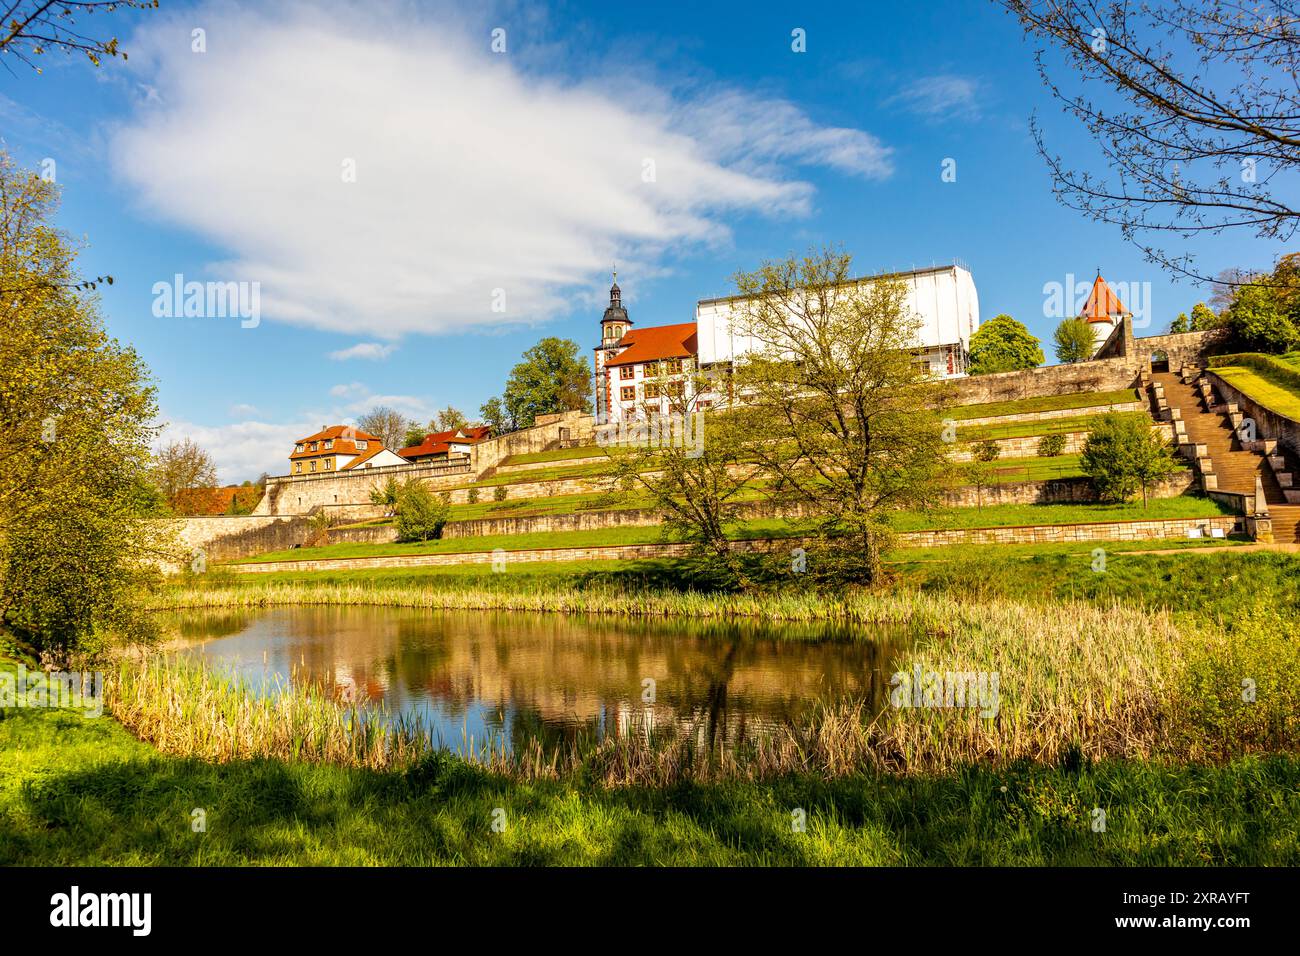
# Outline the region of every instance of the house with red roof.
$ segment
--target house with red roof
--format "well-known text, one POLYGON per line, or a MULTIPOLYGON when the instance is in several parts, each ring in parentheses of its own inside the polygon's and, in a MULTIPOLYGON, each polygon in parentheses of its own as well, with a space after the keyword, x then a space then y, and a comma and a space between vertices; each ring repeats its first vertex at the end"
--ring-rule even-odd
MULTIPOLYGON (((748 305, 746 295, 699 300, 693 321, 636 330, 623 304, 615 273, 608 306, 601 320, 601 339, 594 351, 597 422, 639 420, 678 409, 685 411, 706 408, 730 399, 728 379, 736 361, 747 353, 761 350, 763 345, 745 333, 738 317, 748 305)), ((970 339, 979 326, 978 296, 969 268, 958 262, 949 265, 849 279, 843 284, 847 293, 880 281, 896 282, 902 289, 905 307, 918 321, 911 350, 926 373, 942 379, 966 375, 970 339)))
POLYGON ((595 348, 596 414, 599 423, 642 419, 649 415, 666 414, 683 403, 689 409, 708 407, 716 398, 711 394, 695 394, 698 347, 696 322, 692 322, 636 329, 621 302, 621 291, 615 279, 610 291, 610 302, 601 320, 601 343, 595 348))
POLYGON ((382 439, 349 425, 336 425, 323 428, 316 433, 297 440, 290 456, 290 475, 324 474, 391 465, 406 464, 404 460, 384 446, 382 439))
POLYGON ((407 461, 444 461, 451 457, 469 454, 472 446, 491 437, 491 426, 466 426, 461 428, 427 434, 419 445, 407 447, 398 451, 397 455, 407 461))

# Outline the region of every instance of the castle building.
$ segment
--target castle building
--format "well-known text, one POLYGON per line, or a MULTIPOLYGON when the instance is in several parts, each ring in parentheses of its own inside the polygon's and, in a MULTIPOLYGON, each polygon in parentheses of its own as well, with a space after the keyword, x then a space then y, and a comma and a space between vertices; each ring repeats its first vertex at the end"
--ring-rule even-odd
MULTIPOLYGON (((722 402, 726 396, 722 386, 737 359, 760 346, 737 329, 737 313, 745 303, 743 295, 699 300, 693 322, 635 329, 624 306, 615 273, 609 304, 601 320, 601 338, 594 357, 597 422, 618 422, 666 412, 681 399, 687 408, 706 408, 722 402)), ((962 265, 954 265, 856 278, 845 284, 857 286, 887 279, 904 283, 905 305, 919 322, 913 346, 918 362, 935 377, 946 378, 966 375, 970 339, 979 326, 978 297, 971 273, 962 265)))

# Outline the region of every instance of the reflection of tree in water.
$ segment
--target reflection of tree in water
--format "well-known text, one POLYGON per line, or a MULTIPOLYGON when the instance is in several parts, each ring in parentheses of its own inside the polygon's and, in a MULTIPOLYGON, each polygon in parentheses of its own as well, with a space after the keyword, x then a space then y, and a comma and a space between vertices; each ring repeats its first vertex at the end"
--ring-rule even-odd
MULTIPOLYGON (((383 701, 392 712, 420 713, 447 746, 459 747, 468 726, 519 747, 570 748, 604 737, 689 735, 700 747, 729 747, 745 743, 779 725, 804 722, 820 701, 865 700, 876 706, 887 697, 890 658, 904 645, 900 634, 873 628, 864 635, 837 625, 772 626, 750 621, 633 620, 613 617, 374 608, 311 608, 246 615, 245 632, 225 643, 228 652, 247 660, 300 671, 297 678, 356 689, 360 696, 383 701), (655 680, 655 702, 642 701, 642 681, 655 680)), ((207 660, 219 659, 223 645, 214 641, 207 646, 207 660)))

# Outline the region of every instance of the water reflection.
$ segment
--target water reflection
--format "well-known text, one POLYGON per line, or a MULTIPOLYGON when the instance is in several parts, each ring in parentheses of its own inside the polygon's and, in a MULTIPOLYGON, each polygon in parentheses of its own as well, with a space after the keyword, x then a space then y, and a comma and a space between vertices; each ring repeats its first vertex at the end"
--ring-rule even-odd
POLYGON ((313 682, 344 698, 383 701, 392 712, 418 715, 446 748, 481 747, 490 738, 510 748, 537 741, 548 751, 583 736, 643 734, 664 729, 694 735, 700 743, 735 747, 779 725, 800 723, 818 703, 864 699, 877 708, 886 700, 891 660, 904 643, 897 633, 872 631, 868 640, 856 629, 822 626, 766 626, 751 623, 629 620, 625 618, 505 612, 453 612, 365 607, 285 608, 256 613, 175 615, 169 620, 182 653, 201 656, 209 665, 232 669, 264 691, 285 680, 313 682))

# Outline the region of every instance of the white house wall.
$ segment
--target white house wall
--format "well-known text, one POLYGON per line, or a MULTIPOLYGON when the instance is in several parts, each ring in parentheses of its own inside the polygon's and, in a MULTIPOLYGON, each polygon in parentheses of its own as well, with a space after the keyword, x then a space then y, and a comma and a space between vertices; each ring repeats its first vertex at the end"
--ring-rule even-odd
MULTIPOLYGON (((970 338, 979 327, 978 296, 971 273, 959 265, 905 274, 897 277, 907 285, 906 306, 920 319, 921 325, 914 343, 918 350, 960 344, 963 354, 969 349, 970 338)), ((696 309, 699 361, 703 365, 732 361, 746 352, 757 348, 757 343, 750 337, 741 335, 732 329, 732 316, 739 302, 736 298, 701 300, 696 309)), ((857 281, 867 283, 873 280, 869 277, 857 281)))

